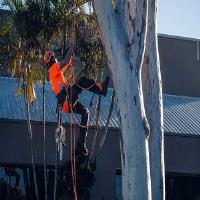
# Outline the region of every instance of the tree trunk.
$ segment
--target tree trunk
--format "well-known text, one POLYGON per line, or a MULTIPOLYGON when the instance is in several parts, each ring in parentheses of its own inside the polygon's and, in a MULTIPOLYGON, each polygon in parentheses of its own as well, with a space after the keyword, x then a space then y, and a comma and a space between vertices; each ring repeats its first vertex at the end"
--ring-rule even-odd
POLYGON ((156 28, 157 6, 157 0, 142 0, 138 1, 134 0, 116 0, 115 11, 110 0, 93 0, 96 16, 99 26, 99 30, 102 42, 105 48, 108 59, 108 64, 111 71, 116 94, 117 104, 121 120, 121 124, 123 143, 122 162, 123 188, 123 198, 126 200, 133 199, 139 200, 152 199, 157 200, 164 199, 164 163, 163 140, 163 116, 162 93, 159 60, 157 42, 156 28), (150 177, 149 149, 151 154, 151 181, 150 177), (146 31, 148 27, 147 42, 146 39, 146 31), (150 131, 150 142, 147 139, 150 131), (146 46, 145 58, 143 54, 146 46), (147 10, 149 18, 147 22, 147 10))
POLYGON ((145 108, 147 117, 150 127, 150 138, 149 142, 150 152, 150 163, 151 175, 152 195, 152 199, 159 200, 165 199, 165 181, 164 158, 164 141, 163 118, 162 88, 160 68, 158 49, 157 38, 157 26, 156 22, 158 1, 156 0, 149 0, 148 13, 148 24, 147 37, 146 44, 145 57, 143 65, 142 77, 143 81, 143 87, 145 104, 145 108))
POLYGON ((129 20, 128 22, 129 26, 122 25, 123 12, 121 15, 117 15, 112 6, 111 1, 105 0, 94 0, 94 7, 99 27, 101 38, 105 48, 108 59, 108 64, 112 74, 116 96, 118 110, 120 114, 123 143, 123 161, 122 165, 123 185, 123 198, 126 200, 151 200, 151 190, 150 173, 149 158, 148 137, 149 129, 145 114, 141 78, 141 68, 143 60, 144 48, 145 40, 146 36, 147 4, 146 0, 137 1, 137 12, 133 16, 131 13, 133 7, 129 5, 133 2, 131 1, 123 1, 125 2, 121 10, 132 15, 128 19, 127 17, 123 21, 129 20), (128 2, 128 6, 124 5, 128 2), (126 27, 126 29, 122 28, 120 27, 126 27))

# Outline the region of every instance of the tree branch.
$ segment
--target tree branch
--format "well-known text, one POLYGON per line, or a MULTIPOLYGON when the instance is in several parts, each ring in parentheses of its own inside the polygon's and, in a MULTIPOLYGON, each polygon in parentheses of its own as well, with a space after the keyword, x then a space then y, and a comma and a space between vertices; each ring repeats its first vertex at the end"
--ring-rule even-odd
POLYGON ((98 24, 101 31, 98 32, 102 35, 100 35, 101 38, 106 51, 109 56, 113 57, 113 60, 117 58, 117 54, 119 54, 119 49, 126 49, 124 48, 127 43, 127 39, 126 39, 124 30, 121 27, 121 23, 118 17, 114 11, 111 1, 112 0, 93 0, 93 5, 95 12, 98 24))

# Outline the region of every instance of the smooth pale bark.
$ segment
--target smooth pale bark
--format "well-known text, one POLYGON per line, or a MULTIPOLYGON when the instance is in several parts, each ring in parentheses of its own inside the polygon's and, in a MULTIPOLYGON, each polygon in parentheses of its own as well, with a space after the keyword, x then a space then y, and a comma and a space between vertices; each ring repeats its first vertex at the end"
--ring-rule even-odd
POLYGON ((132 42, 134 35, 135 20, 136 16, 136 0, 116 0, 116 11, 120 19, 123 30, 124 28, 124 33, 125 33, 130 44, 132 42))
POLYGON ((152 188, 152 199, 159 200, 165 200, 165 181, 164 158, 164 141, 163 118, 162 87, 161 78, 159 58, 158 50, 157 31, 157 12, 158 0, 149 0, 148 13, 149 18, 148 19, 148 27, 146 45, 145 53, 145 57, 143 65, 142 77, 143 81, 143 87, 145 103, 145 108, 147 117, 150 127, 150 138, 149 142, 150 154, 151 182, 152 188))
MULTIPOLYGON (((151 200, 151 189, 150 172, 148 140, 149 128, 145 115, 141 77, 141 68, 143 60, 146 34, 147 6, 147 1, 145 0, 137 1, 137 11, 131 15, 135 16, 131 25, 127 25, 129 22, 126 17, 122 20, 123 13, 120 17, 120 14, 114 11, 110 0, 94 0, 94 7, 99 27, 100 35, 105 48, 108 59, 108 64, 111 71, 116 93, 117 104, 121 119, 121 123, 123 143, 122 161, 123 193, 123 199, 128 200, 151 200)), ((132 13, 132 6, 124 6, 124 12, 132 13)), ((129 0, 123 2, 132 3, 133 1, 129 0)))

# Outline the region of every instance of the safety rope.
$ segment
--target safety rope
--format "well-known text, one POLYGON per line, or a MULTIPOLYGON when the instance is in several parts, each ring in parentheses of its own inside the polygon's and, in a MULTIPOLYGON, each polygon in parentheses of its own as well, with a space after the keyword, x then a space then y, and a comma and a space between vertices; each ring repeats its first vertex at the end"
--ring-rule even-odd
MULTIPOLYGON (((72 119, 72 115, 70 119, 71 121, 70 125, 71 139, 71 168, 72 180, 73 188, 74 198, 75 200, 79 199, 77 198, 76 183, 76 169, 75 152, 75 132, 73 131, 73 127, 72 123, 73 123, 72 119)), ((70 106, 70 112, 73 112, 72 97, 72 87, 70 86, 71 87, 70 90, 70 97, 68 96, 68 98, 70 106)), ((68 93, 66 94, 68 95, 68 93)))
POLYGON ((99 147, 95 156, 95 161, 96 161, 98 156, 100 153, 101 149, 104 144, 107 134, 108 130, 108 128, 111 118, 113 110, 115 97, 115 91, 113 90, 112 98, 109 110, 108 117, 106 123, 105 130, 102 137, 100 141, 99 147))
MULTIPOLYGON (((89 169, 89 168, 93 154, 94 154, 94 150, 96 145, 97 135, 98 137, 99 125, 99 118, 100 114, 101 100, 101 95, 98 95, 97 102, 96 101, 95 116, 95 123, 96 125, 95 132, 94 136, 91 150, 87 164, 87 169, 89 169)), ((103 78, 103 71, 101 75, 103 78)))
POLYGON ((73 132, 72 131, 73 136, 73 156, 74 154, 73 159, 73 165, 74 169, 73 167, 74 174, 74 178, 73 176, 74 182, 74 192, 75 196, 74 199, 77 200, 78 199, 77 194, 77 183, 76 179, 77 181, 76 168, 76 162, 75 155, 76 157, 75 152, 76 146, 75 142, 76 140, 75 135, 76 137, 75 131, 75 127, 72 126, 73 130, 72 128, 73 132))
POLYGON ((25 97, 27 116, 27 123, 29 135, 30 147, 31 153, 31 157, 33 170, 34 182, 36 197, 37 200, 39 200, 39 196, 38 189, 36 173, 35 164, 35 159, 33 147, 33 136, 31 123, 30 119, 31 121, 30 112, 30 108, 28 96, 28 65, 25 70, 26 70, 25 74, 26 74, 25 93, 25 97))
POLYGON ((46 70, 45 70, 46 68, 44 67, 44 72, 43 77, 44 75, 43 82, 43 157, 44 161, 43 166, 44 172, 44 176, 45 192, 45 200, 48 200, 48 196, 47 183, 47 177, 46 162, 46 130, 45 121, 46 117, 45 116, 46 110, 46 106, 45 101, 46 103, 46 99, 45 92, 46 94, 45 88, 45 84, 46 78, 45 73, 46 75, 46 70))
POLYGON ((91 84, 91 85, 87 87, 83 87, 78 84, 76 80, 79 75, 75 78, 74 65, 74 54, 71 59, 73 59, 72 63, 69 68, 70 70, 69 77, 67 81, 69 85, 72 85, 70 86, 74 85, 78 86, 80 89, 84 90, 88 90, 92 88, 95 84, 98 84, 94 81, 95 82, 91 84))
MULTIPOLYGON (((75 152, 75 134, 73 129, 72 120, 72 115, 70 119, 71 120, 70 127, 70 131, 71 137, 70 141, 71 145, 70 151, 71 161, 71 167, 72 183, 74 198, 74 200, 78 200, 76 188, 76 169, 75 152)), ((70 98, 68 97, 68 101, 71 113, 72 111, 73 113, 72 108, 73 110, 72 101, 72 86, 74 83, 74 66, 72 65, 71 64, 70 69, 69 83, 70 91, 70 98)), ((73 18, 72 31, 71 39, 75 41, 70 41, 75 43, 76 42, 76 38, 75 21, 75 12, 72 13, 74 20, 73 18)), ((72 57, 71 59, 75 58, 74 57, 74 51, 72 57)), ((74 4, 78 3, 75 0, 74 4)), ((71 61, 74 62, 74 60, 71 61)), ((68 91, 67 94, 68 95, 68 91)))
MULTIPOLYGON (((71 127, 70 125, 71 133, 71 166, 72 180, 74 196, 74 199, 77 200, 76 181, 76 168, 75 151, 75 134, 74 130, 75 130, 72 124, 73 123, 72 119, 73 117, 76 119, 73 111, 72 98, 72 86, 75 85, 83 90, 88 90, 92 88, 96 83, 95 81, 91 86, 90 86, 86 88, 83 87, 78 84, 75 79, 74 72, 74 66, 71 66, 70 72, 71 72, 69 80, 70 81, 72 80, 72 83, 69 84, 70 88, 70 101, 68 96, 68 99, 71 115, 71 127), (71 78, 72 76, 72 79, 71 78)), ((73 42, 76 42, 76 30, 75 31, 76 24, 75 17, 75 13, 73 13, 74 21, 73 19, 72 30, 72 34, 74 34, 72 39, 74 39, 75 41, 73 42)), ((82 128, 88 128, 88 125, 84 126, 78 123, 77 124, 82 128)), ((77 4, 77 2, 78 1, 74 0, 74 3, 77 4)), ((68 91, 67 94, 68 95, 68 91)), ((100 96, 99 98, 101 98, 100 96)), ((95 142, 96 144, 96 141, 95 142)))
MULTIPOLYGON (((98 134, 99 126, 99 115, 101 100, 101 96, 99 95, 97 99, 95 111, 95 119, 96 117, 95 121, 96 123, 95 136, 94 134, 92 145, 91 152, 87 161, 86 162, 86 171, 84 175, 84 176, 83 180, 85 184, 87 180, 87 176, 90 170, 92 157, 94 153, 94 149, 96 145, 96 139, 98 134)), ((86 194, 86 190, 83 196, 83 198, 86 194)))
POLYGON ((95 108, 96 112, 96 116, 95 116, 96 118, 95 123, 96 121, 96 125, 95 134, 93 140, 91 151, 89 157, 87 164, 87 169, 89 169, 89 167, 92 157, 94 153, 95 145, 96 147, 96 142, 98 134, 99 128, 99 118, 100 110, 101 100, 101 96, 99 95, 97 100, 96 109, 95 108))
POLYGON ((88 87, 82 87, 75 81, 74 80, 74 84, 78 86, 80 89, 84 90, 88 90, 92 88, 96 83, 97 82, 95 82, 88 87))
MULTIPOLYGON (((73 62, 70 67, 70 76, 69 74, 70 78, 68 79, 68 83, 69 87, 71 87, 75 84, 76 85, 81 89, 84 90, 88 90, 92 88, 96 83, 97 82, 95 82, 88 87, 83 87, 78 84, 75 79, 74 67, 73 62)), ((71 115, 72 113, 74 120, 75 118, 76 124, 77 125, 81 128, 88 128, 89 126, 90 125, 84 126, 78 123, 78 121, 75 116, 73 110, 71 110, 71 115)), ((73 54, 72 58, 72 60, 74 56, 73 54)), ((72 107, 74 106, 73 104, 72 107)), ((69 100, 69 97, 68 98, 69 100)))
MULTIPOLYGON (((78 199, 77 194, 76 176, 76 169, 75 148, 76 148, 75 141, 75 135, 74 128, 72 124, 73 123, 72 116, 70 117, 71 123, 70 123, 71 141, 71 169, 72 179, 73 187, 74 199, 76 200, 78 199)), ((74 74, 74 67, 72 62, 71 69, 71 78, 72 82, 69 87, 70 87, 70 97, 68 96, 69 106, 70 108, 70 112, 73 113, 72 96, 72 87, 74 83, 75 79, 74 74)), ((75 41, 72 42, 76 42, 76 35, 75 25, 75 21, 73 21, 73 34, 75 34, 73 39, 75 40, 75 41)), ((72 57, 71 59, 74 59, 74 51, 72 57)), ((67 91, 67 96, 68 94, 68 92, 67 91)), ((74 62, 74 60, 71 61, 74 62)))
POLYGON ((56 200, 57 186, 57 181, 58 167, 58 148, 56 144, 56 159, 54 173, 54 200, 56 200))

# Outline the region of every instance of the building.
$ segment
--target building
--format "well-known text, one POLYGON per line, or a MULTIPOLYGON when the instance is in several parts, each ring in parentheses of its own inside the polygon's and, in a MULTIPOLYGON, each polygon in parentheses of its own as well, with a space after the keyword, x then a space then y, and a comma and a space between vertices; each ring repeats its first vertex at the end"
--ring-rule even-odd
POLYGON ((161 71, 163 82, 163 90, 164 94, 177 95, 179 96, 173 96, 173 101, 164 101, 165 135, 165 155, 166 175, 167 199, 172 200, 176 199, 185 200, 195 200, 200 199, 200 194, 197 186, 200 184, 199 173, 199 156, 200 151, 199 146, 200 142, 199 133, 199 100, 200 92, 199 88, 200 82, 200 63, 199 40, 172 36, 160 35, 159 40, 159 49, 160 55, 161 71), (167 128, 169 125, 170 129, 167 128))

